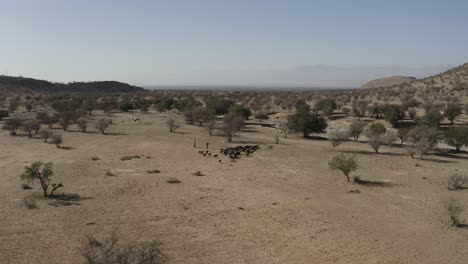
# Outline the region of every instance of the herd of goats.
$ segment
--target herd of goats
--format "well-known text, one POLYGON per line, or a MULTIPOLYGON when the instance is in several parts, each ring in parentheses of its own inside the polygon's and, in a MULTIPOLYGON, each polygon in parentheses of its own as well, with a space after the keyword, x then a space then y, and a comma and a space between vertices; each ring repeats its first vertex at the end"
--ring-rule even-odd
POLYGON ((237 159, 240 157, 239 156, 243 155, 248 157, 260 148, 259 145, 246 145, 244 146, 238 146, 226 148, 221 148, 220 150, 219 154, 213 154, 208 150, 200 151, 198 153, 204 156, 218 158, 218 155, 221 154, 228 156, 232 159, 237 159))

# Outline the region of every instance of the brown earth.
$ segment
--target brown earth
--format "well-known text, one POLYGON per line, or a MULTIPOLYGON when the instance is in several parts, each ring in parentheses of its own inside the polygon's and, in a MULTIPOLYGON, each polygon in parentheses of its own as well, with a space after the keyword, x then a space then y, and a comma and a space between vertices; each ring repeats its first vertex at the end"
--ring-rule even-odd
MULTIPOLYGON (((382 183, 372 187, 348 183, 342 174, 328 170, 327 163, 333 153, 327 140, 306 140, 293 136, 273 145, 275 128, 250 126, 229 144, 220 136, 209 137, 201 127, 185 125, 175 133, 169 133, 164 121, 175 114, 115 114, 109 136, 93 133, 63 132, 65 149, 22 136, 11 137, 5 131, 0 133, 0 209, 0 263, 83 263, 80 252, 86 233, 102 237, 116 228, 125 239, 160 240, 170 263, 432 263, 465 263, 468 258, 468 229, 450 228, 450 220, 444 202, 448 197, 454 197, 466 204, 468 200, 468 190, 448 191, 446 187, 447 176, 456 170, 468 171, 468 154, 430 155, 424 160, 412 159, 399 147, 383 147, 381 155, 373 154, 367 144, 350 142, 340 146, 334 151, 356 153, 361 165, 356 174, 363 179, 382 183), (31 190, 22 190, 20 176, 24 167, 37 160, 54 162, 55 179, 64 183, 63 192, 79 194, 82 198, 65 205, 49 205, 52 201, 43 199, 38 184, 31 190), (227 145, 258 144, 262 147, 251 157, 242 157, 234 163, 223 156, 220 160, 198 154, 208 140, 213 153, 227 145), (38 200, 38 209, 26 209, 21 200, 32 193, 38 200), (140 155, 139 159, 120 161, 121 156, 140 155), (180 184, 166 183, 171 176, 181 180, 180 184), (160 169, 160 174, 147 174, 151 169, 160 169), (200 171, 206 176, 193 176, 194 171, 200 171), (194 138, 201 146, 193 149, 194 138), (117 176, 105 176, 108 169, 117 176), (356 188, 362 193, 348 193, 356 188), (90 160, 94 156, 100 157, 99 161, 90 160)), ((468 220, 466 212, 461 218, 468 220)))

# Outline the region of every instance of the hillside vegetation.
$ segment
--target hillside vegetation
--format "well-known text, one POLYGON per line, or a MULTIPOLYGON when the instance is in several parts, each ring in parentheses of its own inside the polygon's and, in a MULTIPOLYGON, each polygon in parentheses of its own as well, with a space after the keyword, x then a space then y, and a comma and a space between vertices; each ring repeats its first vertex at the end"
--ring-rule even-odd
POLYGON ((55 83, 43 80, 40 80, 32 78, 7 76, 0 76, 0 92, 5 93, 19 93, 23 92, 28 93, 43 93, 66 92, 100 92, 104 93, 111 92, 140 92, 145 91, 143 88, 115 81, 105 81, 85 82, 59 83, 55 83))

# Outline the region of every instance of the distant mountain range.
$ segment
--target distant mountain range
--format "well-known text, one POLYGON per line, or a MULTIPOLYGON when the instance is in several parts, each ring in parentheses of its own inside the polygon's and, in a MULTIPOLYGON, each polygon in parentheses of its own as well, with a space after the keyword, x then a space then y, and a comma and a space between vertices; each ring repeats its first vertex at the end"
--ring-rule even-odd
POLYGON ((39 93, 46 92, 66 92, 89 93, 106 93, 119 92, 123 93, 130 92, 142 92, 146 90, 143 88, 115 81, 106 81, 84 82, 59 83, 55 83, 43 80, 33 79, 34 78, 17 77, 0 75, 0 92, 6 93, 33 92, 39 93))
POLYGON ((413 76, 417 78, 422 78, 434 75, 447 70, 453 67, 453 65, 444 65, 432 67, 401 67, 397 66, 379 67, 342 67, 326 65, 316 65, 312 66, 295 67, 276 69, 209 69, 174 73, 166 75, 162 74, 158 76, 158 86, 225 86, 276 87, 337 88, 358 88, 369 81, 380 78, 391 76, 413 76))

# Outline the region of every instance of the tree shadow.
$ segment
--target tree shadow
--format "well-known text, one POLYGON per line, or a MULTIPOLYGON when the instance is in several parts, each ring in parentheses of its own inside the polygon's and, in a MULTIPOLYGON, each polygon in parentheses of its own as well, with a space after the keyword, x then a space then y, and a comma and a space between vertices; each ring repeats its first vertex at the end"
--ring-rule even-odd
POLYGON ((422 161, 427 161, 439 163, 455 163, 459 161, 445 160, 430 158, 423 158, 422 161))
POLYGON ((247 144, 245 145, 252 144, 256 144, 258 145, 263 144, 267 144, 266 142, 262 142, 253 140, 252 141, 246 140, 235 140, 234 142, 234 140, 228 143, 237 144, 247 144))
POLYGON ((374 151, 358 150, 338 150, 338 152, 354 154, 374 155, 391 156, 408 156, 408 155, 401 153, 383 152, 375 153, 374 151))
POLYGON ((59 146, 58 149, 67 150, 72 150, 76 148, 69 146, 68 146, 59 146))
POLYGON ((184 135, 189 134, 193 134, 190 132, 181 132, 175 131, 172 133, 177 134, 184 135))
POLYGON ((84 200, 93 199, 92 197, 83 197, 78 194, 73 194, 61 193, 63 194, 59 194, 53 195, 47 198, 51 201, 48 204, 55 207, 64 206, 77 205, 81 205, 80 201, 84 200))
POLYGON ((304 139, 309 140, 319 140, 324 141, 328 140, 328 138, 321 136, 315 135, 310 136, 304 137, 304 139))
POLYGON ((84 132, 80 130, 69 130, 66 132, 77 133, 92 134, 96 134, 99 132, 93 131, 84 131, 84 132))
POLYGON ((258 132, 258 130, 253 128, 244 128, 240 131, 243 132, 258 132))
POLYGON ((458 159, 468 160, 468 157, 464 156, 457 155, 455 154, 460 154, 465 153, 467 152, 461 152, 463 151, 458 152, 452 151, 448 151, 450 152, 438 152, 433 154, 436 156, 443 157, 447 158, 458 159))
POLYGON ((391 187, 398 186, 401 184, 397 184, 390 182, 382 181, 378 181, 364 180, 359 178, 355 178, 354 181, 356 183, 359 185, 370 187, 391 187))
POLYGON ((115 136, 124 136, 128 135, 127 133, 111 132, 107 132, 102 135, 115 136))

